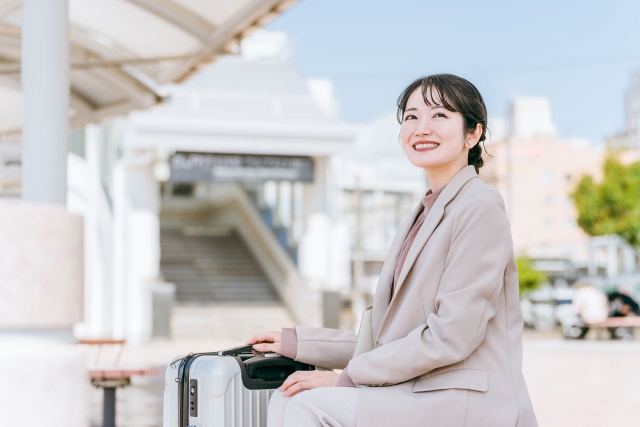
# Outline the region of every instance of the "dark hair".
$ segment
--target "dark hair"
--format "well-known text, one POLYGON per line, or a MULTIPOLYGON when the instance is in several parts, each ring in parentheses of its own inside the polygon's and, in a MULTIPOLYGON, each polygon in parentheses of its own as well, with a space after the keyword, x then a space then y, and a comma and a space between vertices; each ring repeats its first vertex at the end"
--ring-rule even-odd
POLYGON ((487 127, 487 110, 481 94, 475 86, 466 79, 450 74, 437 74, 417 79, 404 89, 398 99, 398 109, 397 116, 398 122, 402 123, 404 112, 409 98, 416 89, 421 88, 424 101, 427 105, 431 105, 430 99, 434 102, 439 103, 449 111, 462 113, 465 123, 465 132, 470 133, 474 131, 479 123, 482 127, 482 133, 478 142, 468 153, 468 164, 474 166, 477 174, 483 165, 481 142, 485 142, 487 127))

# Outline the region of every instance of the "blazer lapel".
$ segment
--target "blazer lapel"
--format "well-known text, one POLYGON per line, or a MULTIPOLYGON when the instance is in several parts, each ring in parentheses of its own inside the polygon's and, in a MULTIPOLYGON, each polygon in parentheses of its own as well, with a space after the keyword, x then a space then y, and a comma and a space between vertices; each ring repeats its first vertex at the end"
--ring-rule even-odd
POLYGON ((422 203, 420 202, 398 231, 391 245, 382 268, 376 288, 373 305, 372 316, 372 330, 375 337, 379 327, 382 322, 383 317, 388 308, 391 297, 391 290, 393 277, 395 269, 395 265, 403 244, 417 217, 422 210, 422 203))
MULTIPOLYGON (((376 329, 374 326, 374 333, 377 340, 391 307, 396 299, 405 280, 417 257, 442 219, 446 205, 454 198, 460 190, 470 179, 478 177, 473 166, 469 165, 458 172, 446 186, 431 209, 410 248, 400 274, 398 281, 394 286, 394 294, 390 302, 384 315, 380 321, 380 326, 376 329)), ((391 278, 395 267, 395 262, 390 262, 394 265, 391 269, 391 278)), ((405 238, 410 229, 403 234, 405 238)), ((397 258, 398 254, 396 254, 394 260, 397 258)), ((376 292, 376 299, 378 296, 378 292, 376 292)))

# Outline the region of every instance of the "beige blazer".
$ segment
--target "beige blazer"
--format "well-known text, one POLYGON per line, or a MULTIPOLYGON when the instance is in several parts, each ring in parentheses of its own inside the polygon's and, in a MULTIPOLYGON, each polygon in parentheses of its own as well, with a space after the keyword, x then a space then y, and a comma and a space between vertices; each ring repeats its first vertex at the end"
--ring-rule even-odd
POLYGON ((297 327, 297 360, 329 368, 348 368, 349 376, 361 390, 357 410, 357 425, 363 427, 516 427, 536 427, 537 423, 521 369, 523 323, 519 302, 518 279, 510 229, 502 198, 497 190, 483 183, 478 177, 473 166, 467 166, 455 175, 437 199, 410 249, 396 286, 396 293, 390 302, 391 285, 396 260, 402 245, 420 210, 418 206, 397 233, 381 272, 374 299, 372 323, 376 349, 351 359, 357 338, 353 333, 319 328, 297 327))

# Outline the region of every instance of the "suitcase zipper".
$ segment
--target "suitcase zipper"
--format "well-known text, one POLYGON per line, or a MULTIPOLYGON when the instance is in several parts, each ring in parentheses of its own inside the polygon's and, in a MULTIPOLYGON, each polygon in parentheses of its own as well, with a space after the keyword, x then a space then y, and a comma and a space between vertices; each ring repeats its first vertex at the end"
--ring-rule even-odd
POLYGON ((174 367, 179 361, 178 370, 178 376, 175 380, 179 383, 178 390, 178 400, 179 408, 178 415, 179 427, 196 427, 194 426, 189 426, 190 400, 190 384, 189 371, 190 367, 197 357, 207 355, 217 355, 218 352, 212 352, 210 353, 190 353, 186 356, 173 362, 171 367, 174 367))

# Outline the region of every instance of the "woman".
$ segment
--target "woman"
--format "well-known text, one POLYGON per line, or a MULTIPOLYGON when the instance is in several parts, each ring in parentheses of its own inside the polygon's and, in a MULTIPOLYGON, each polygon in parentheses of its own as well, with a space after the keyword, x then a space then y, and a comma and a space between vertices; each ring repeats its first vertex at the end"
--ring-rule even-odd
POLYGON ((475 86, 466 80, 448 73, 418 79, 409 85, 399 97, 398 114, 402 147, 411 163, 427 173, 431 189, 399 230, 392 244, 380 276, 373 303, 372 324, 375 346, 374 350, 352 358, 356 337, 353 333, 320 328, 302 327, 256 335, 248 341, 258 351, 279 353, 297 360, 330 369, 344 369, 340 375, 331 371, 298 372, 290 376, 270 400, 269 427, 283 426, 436 427, 533 427, 537 424, 521 369, 523 323, 519 305, 518 279, 509 225, 500 193, 477 178, 483 162, 480 143, 485 140, 487 117, 484 101, 475 86))

